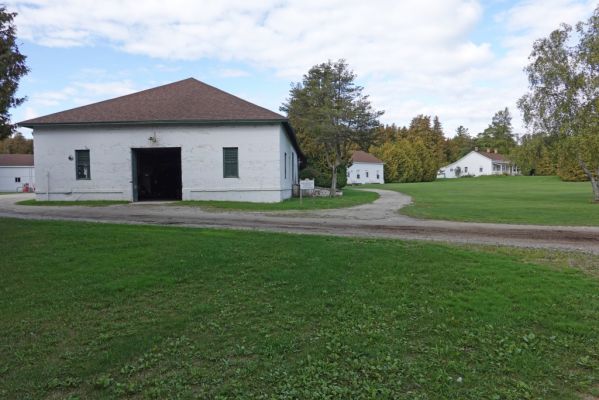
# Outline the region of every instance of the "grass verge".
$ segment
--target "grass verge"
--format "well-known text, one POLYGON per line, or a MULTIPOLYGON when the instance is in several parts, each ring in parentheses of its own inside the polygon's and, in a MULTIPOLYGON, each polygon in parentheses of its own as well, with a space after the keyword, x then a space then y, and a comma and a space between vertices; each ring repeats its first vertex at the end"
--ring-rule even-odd
POLYGON ((400 210, 404 214, 419 218, 478 222, 553 225, 590 226, 599 226, 599 203, 592 202, 592 190, 590 184, 585 182, 561 182, 558 177, 488 176, 489 177, 467 178, 438 180, 433 182, 377 185, 377 188, 394 190, 410 195, 413 199, 413 204, 400 210))
POLYGON ((0 219, 0 273, 3 278, 0 296, 0 398, 159 398, 320 399, 324 398, 381 399, 577 399, 580 394, 589 394, 599 382, 599 280, 578 271, 531 263, 516 254, 503 254, 430 243, 180 228, 0 219))
POLYGON ((278 203, 263 203, 247 202, 225 201, 183 201, 172 203, 172 205, 194 206, 209 209, 240 210, 255 211, 274 211, 307 210, 342 208, 355 206, 372 202, 376 200, 379 196, 377 193, 349 188, 343 188, 343 196, 333 198, 327 197, 319 197, 305 198, 300 202, 300 198, 291 198, 278 203))

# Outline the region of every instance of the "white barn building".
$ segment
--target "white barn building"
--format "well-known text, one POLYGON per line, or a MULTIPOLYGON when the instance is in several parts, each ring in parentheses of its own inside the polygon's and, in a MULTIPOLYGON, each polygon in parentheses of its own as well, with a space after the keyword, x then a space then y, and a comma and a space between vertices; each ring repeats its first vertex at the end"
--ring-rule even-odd
POLYGON ((155 200, 223 200, 265 202, 278 202, 292 196, 292 185, 298 183, 299 169, 305 159, 299 147, 294 131, 285 117, 253 104, 194 79, 185 80, 101 102, 21 122, 19 126, 33 128, 35 162, 37 174, 37 200, 121 200, 132 201, 155 200))
POLYGON ((0 154, 0 192, 22 192, 27 186, 30 190, 34 190, 35 185, 34 156, 31 154, 0 154))
POLYGON ((384 183, 384 163, 374 156, 363 151, 356 151, 352 154, 351 163, 347 171, 347 183, 350 184, 384 183))
POLYGON ((515 165, 503 155, 489 149, 485 152, 474 150, 453 163, 443 167, 438 171, 437 178, 455 178, 463 176, 502 175, 500 174, 516 175, 520 173, 515 165))

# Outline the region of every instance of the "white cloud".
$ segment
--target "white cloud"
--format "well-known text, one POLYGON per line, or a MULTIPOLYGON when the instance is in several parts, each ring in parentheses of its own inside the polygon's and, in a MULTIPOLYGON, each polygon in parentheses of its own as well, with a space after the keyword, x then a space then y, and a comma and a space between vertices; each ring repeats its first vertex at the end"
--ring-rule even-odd
POLYGON ((26 107, 23 114, 24 115, 24 119, 31 119, 35 118, 39 116, 39 114, 34 108, 30 107, 26 107))
MULTIPOLYGON (((405 124, 417 113, 438 114, 449 132, 462 123, 476 132, 484 128, 495 111, 509 105, 517 116, 515 101, 527 88, 522 70, 533 40, 546 34, 561 22, 575 22, 586 17, 595 5, 590 1, 558 0, 533 0, 520 2, 487 21, 496 24, 505 37, 495 44, 479 40, 472 34, 484 17, 484 8, 477 0, 329 0, 264 0, 260 1, 226 0, 216 2, 175 0, 167 2, 155 0, 141 2, 134 0, 29 0, 25 2, 9 1, 8 6, 19 13, 17 22, 20 37, 45 46, 59 47, 109 45, 128 53, 143 55, 167 61, 213 59, 225 62, 232 61, 272 72, 280 77, 295 81, 312 65, 331 59, 345 58, 355 70, 377 107, 386 110, 385 121, 405 124)), ((98 95, 102 88, 78 83, 58 92, 37 94, 40 104, 54 104, 67 98, 83 99, 85 91, 98 95)), ((225 69, 217 72, 224 77, 246 76, 247 70, 225 69)), ((114 81, 101 95, 116 92, 125 85, 114 81)))
POLYGON ((164 72, 177 72, 181 70, 181 67, 177 65, 169 65, 161 64, 157 64, 153 67, 159 71, 164 72))
POLYGON ((226 78, 232 78, 245 77, 251 75, 248 71, 240 69, 228 68, 224 68, 226 69, 219 69, 217 72, 218 76, 226 78))
POLYGON ((137 90, 131 81, 126 80, 122 81, 110 81, 92 82, 86 81, 78 82, 74 82, 59 90, 51 91, 36 92, 30 95, 28 99, 29 106, 25 111, 25 119, 29 119, 28 114, 33 110, 38 108, 43 109, 50 109, 59 107, 62 109, 79 106, 135 92, 137 90))

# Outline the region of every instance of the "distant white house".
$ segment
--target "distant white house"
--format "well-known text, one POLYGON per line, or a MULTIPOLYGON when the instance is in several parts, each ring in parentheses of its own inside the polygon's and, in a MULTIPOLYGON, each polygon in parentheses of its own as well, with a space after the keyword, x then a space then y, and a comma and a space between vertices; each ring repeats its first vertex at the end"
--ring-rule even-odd
POLYGON ((500 154, 495 150, 487 149, 486 153, 475 149, 463 157, 451 164, 444 166, 438 171, 437 178, 456 178, 462 176, 500 175, 502 174, 515 175, 519 174, 518 168, 508 159, 504 155, 500 154))
POLYGON ((35 184, 34 161, 34 156, 31 154, 0 154, 0 192, 18 192, 23 191, 23 188, 28 186, 32 190, 35 184))
POLYGON ((347 170, 347 183, 351 184, 384 183, 384 163, 380 160, 372 155, 363 151, 355 151, 352 156, 350 166, 347 170))
POLYGON ((21 126, 33 128, 35 162, 38 179, 37 200, 222 200, 264 202, 278 202, 292 196, 293 185, 299 182, 299 169, 304 160, 294 132, 287 118, 191 78, 185 80, 73 109, 21 122, 21 126))

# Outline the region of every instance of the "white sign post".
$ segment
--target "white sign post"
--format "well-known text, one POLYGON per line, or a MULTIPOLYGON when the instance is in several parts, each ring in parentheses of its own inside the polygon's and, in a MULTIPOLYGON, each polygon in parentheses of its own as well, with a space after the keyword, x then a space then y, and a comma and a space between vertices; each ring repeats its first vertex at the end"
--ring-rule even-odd
POLYGON ((302 180, 300 180, 300 205, 304 204, 303 203, 303 190, 314 190, 314 180, 306 179, 302 180))

